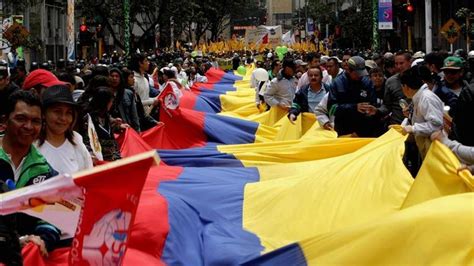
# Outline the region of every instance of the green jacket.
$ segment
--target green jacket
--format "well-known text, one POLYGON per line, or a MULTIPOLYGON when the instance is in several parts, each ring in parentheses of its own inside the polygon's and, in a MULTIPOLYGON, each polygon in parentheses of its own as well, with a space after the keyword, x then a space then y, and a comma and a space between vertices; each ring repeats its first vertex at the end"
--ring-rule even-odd
MULTIPOLYGON (((32 234, 40 236, 45 242, 47 249, 50 251, 55 248, 60 238, 61 233, 59 229, 50 224, 35 217, 22 213, 17 213, 1 217, 3 222, 8 224, 9 228, 21 235, 27 235, 32 234)), ((19 188, 40 183, 58 174, 47 162, 46 160, 32 144, 29 152, 26 157, 21 168, 21 173, 19 178, 15 185, 19 188)), ((0 148, 0 180, 7 183, 7 179, 14 180, 14 173, 10 164, 10 159, 3 149, 4 148, 0 148)))
MULTIPOLYGON (((32 144, 30 151, 26 157, 24 162, 22 166, 20 177, 16 183, 16 188, 19 188, 39 183, 52 177, 58 174, 47 162, 43 156, 32 144)), ((10 162, 10 159, 3 149, 4 148, 0 148, 0 179, 4 181, 8 179, 14 180, 14 174, 9 162, 10 162)))

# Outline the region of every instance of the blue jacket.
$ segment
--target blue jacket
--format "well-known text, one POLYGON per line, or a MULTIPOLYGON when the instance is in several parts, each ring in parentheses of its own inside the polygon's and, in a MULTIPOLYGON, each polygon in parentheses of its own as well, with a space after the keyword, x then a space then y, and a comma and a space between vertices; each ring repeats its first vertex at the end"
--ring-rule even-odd
POLYGON ((436 83, 436 87, 433 92, 438 96, 445 105, 450 106, 449 115, 454 118, 456 111, 456 105, 458 100, 458 96, 448 88, 445 86, 440 82, 436 83))
POLYGON ((364 76, 360 81, 354 81, 349 78, 347 73, 337 76, 329 88, 328 109, 331 110, 332 106, 336 104, 334 116, 336 116, 351 113, 357 113, 357 103, 367 102, 374 106, 377 104, 377 99, 374 87, 368 76, 364 76))

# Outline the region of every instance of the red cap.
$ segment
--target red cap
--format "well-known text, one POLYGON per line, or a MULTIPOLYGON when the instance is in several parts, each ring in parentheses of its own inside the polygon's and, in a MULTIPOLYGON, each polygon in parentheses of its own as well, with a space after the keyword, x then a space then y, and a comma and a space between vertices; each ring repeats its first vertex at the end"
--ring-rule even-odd
POLYGON ((39 85, 41 85, 45 87, 50 87, 56 85, 65 85, 68 83, 60 81, 52 72, 42 69, 38 69, 33 71, 26 77, 22 87, 24 90, 28 90, 39 85))

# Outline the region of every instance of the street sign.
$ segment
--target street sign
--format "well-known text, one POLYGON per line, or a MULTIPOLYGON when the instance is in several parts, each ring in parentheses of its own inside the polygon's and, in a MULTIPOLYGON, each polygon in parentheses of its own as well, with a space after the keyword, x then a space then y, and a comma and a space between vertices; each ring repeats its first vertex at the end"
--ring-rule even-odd
POLYGON ((460 34, 461 28, 461 27, 455 20, 451 18, 441 27, 440 31, 450 44, 452 44, 456 41, 460 34))

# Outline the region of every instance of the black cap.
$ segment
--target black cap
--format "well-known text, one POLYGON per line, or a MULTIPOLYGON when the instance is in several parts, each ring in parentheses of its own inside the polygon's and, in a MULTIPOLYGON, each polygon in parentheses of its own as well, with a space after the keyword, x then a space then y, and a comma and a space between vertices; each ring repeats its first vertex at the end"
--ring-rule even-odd
POLYGON ((0 79, 2 79, 6 77, 9 77, 10 75, 8 64, 5 60, 0 60, 0 79))
POLYGON ((287 67, 294 68, 296 67, 296 65, 293 59, 289 58, 286 58, 283 60, 282 67, 283 68, 287 67))
POLYGON ((50 105, 58 103, 63 103, 68 104, 73 106, 77 106, 76 102, 74 102, 72 95, 68 86, 64 85, 53 85, 55 86, 48 87, 44 92, 42 96, 42 103, 44 107, 50 106, 50 105))
POLYGON ((64 68, 65 66, 65 60, 62 58, 61 58, 57 61, 56 66, 59 68, 64 68))
POLYGON ((38 69, 39 67, 37 62, 32 62, 30 66, 30 71, 32 71, 38 69))
POLYGON ((40 66, 39 68, 41 69, 48 70, 48 71, 51 70, 50 64, 47 62, 43 62, 40 66))

